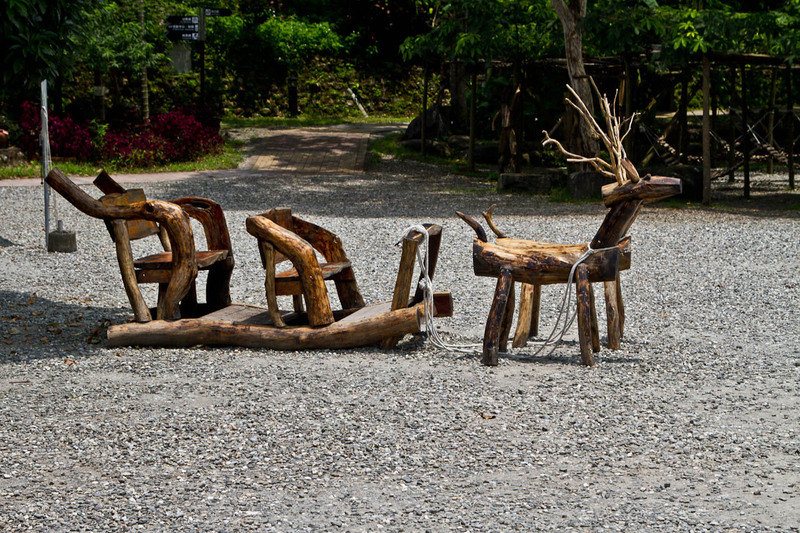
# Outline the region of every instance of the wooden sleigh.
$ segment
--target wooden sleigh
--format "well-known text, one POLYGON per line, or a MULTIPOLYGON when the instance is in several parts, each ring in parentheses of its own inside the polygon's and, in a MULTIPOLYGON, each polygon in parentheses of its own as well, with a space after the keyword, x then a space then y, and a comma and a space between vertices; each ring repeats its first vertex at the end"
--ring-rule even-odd
MULTIPOLYGON (((427 299, 420 288, 411 293, 417 249, 427 238, 419 231, 411 232, 403 238, 400 264, 391 302, 364 306, 352 269, 339 240, 333 233, 293 216, 288 209, 279 209, 247 218, 247 229, 257 239, 266 273, 267 308, 230 302, 229 287, 233 258, 226 222, 221 209, 211 200, 199 198, 180 199, 173 202, 146 199, 141 190, 125 190, 104 172, 94 183, 107 194, 99 199, 91 197, 55 167, 45 181, 84 214, 106 221, 114 238, 123 281, 137 322, 113 325, 108 330, 108 341, 111 346, 148 346, 181 347, 199 345, 227 345, 284 350, 351 348, 379 344, 386 349, 393 348, 404 334, 420 333, 427 301, 433 307, 432 316, 452 316, 452 299, 449 292, 440 292, 427 299), (159 234, 166 251, 133 261, 130 245, 132 238, 159 234), (154 309, 148 309, 137 285, 149 281, 159 283, 158 302, 154 309), (203 224, 209 251, 197 253, 189 217, 197 218, 203 224), (195 284, 199 269, 209 269, 204 305, 197 302, 195 284), (332 311, 325 282, 328 278, 336 284, 343 309, 332 311), (286 311, 278 309, 276 295, 293 295, 294 309, 286 311), (275 264, 287 259, 293 266, 287 271, 276 273, 275 264)), ((434 274, 441 238, 441 226, 427 225, 428 278, 434 274)))

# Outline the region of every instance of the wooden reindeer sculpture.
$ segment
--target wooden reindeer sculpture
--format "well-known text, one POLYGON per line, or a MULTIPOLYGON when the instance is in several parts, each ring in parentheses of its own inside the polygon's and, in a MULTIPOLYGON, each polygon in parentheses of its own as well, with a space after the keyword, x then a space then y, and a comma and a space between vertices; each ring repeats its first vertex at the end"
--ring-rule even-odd
POLYGON ((626 158, 622 142, 631 129, 632 119, 627 122, 627 130, 621 135, 622 123, 613 113, 608 100, 597 92, 608 131, 603 131, 575 92, 568 86, 575 101, 567 99, 604 143, 609 155, 609 161, 596 157, 587 157, 567 152, 559 142, 546 135, 543 144, 554 144, 568 156, 567 162, 587 163, 603 174, 616 179, 602 189, 603 202, 610 209, 590 244, 567 245, 508 238, 492 222, 491 209, 483 215, 498 238, 495 243, 489 243, 485 231, 476 221, 462 213, 456 213, 478 233, 473 242, 473 262, 475 275, 498 278, 497 285, 485 329, 482 362, 487 365, 498 365, 498 351, 506 351, 514 307, 514 281, 523 283, 515 346, 524 346, 531 331, 536 335, 541 285, 574 282, 576 286, 579 341, 583 364, 590 366, 595 362, 593 353, 599 351, 599 339, 592 282, 604 282, 605 291, 609 349, 618 349, 623 329, 624 311, 619 282, 619 272, 630 267, 630 238, 625 235, 644 204, 681 193, 681 181, 675 178, 647 176, 640 178, 635 168, 626 158))

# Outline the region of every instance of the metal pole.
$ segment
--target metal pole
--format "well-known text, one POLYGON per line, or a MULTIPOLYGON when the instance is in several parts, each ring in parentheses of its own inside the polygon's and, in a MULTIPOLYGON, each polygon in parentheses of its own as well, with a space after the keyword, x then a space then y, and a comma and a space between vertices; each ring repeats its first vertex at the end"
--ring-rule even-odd
POLYGON ((702 201, 703 205, 711 205, 711 161, 710 138, 710 85, 711 69, 710 60, 707 54, 703 54, 703 76, 702 80, 703 98, 702 139, 703 173, 702 201))
POLYGON ((41 167, 42 183, 44 184, 45 222, 45 249, 48 245, 48 237, 50 233, 50 186, 43 180, 49 172, 50 157, 49 146, 47 99, 47 80, 41 81, 41 130, 40 134, 41 150, 41 167))

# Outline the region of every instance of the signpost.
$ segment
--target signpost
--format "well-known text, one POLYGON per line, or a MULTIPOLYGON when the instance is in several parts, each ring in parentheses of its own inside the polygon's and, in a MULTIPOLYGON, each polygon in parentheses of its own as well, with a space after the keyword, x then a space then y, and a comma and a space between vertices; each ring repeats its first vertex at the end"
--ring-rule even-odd
POLYGON ((198 41, 200 47, 199 52, 201 67, 200 78, 200 97, 201 105, 204 101, 205 89, 205 51, 206 29, 206 17, 224 17, 229 16, 233 13, 230 9, 222 8, 201 8, 198 16, 171 15, 166 18, 168 39, 174 42, 187 41, 198 41))

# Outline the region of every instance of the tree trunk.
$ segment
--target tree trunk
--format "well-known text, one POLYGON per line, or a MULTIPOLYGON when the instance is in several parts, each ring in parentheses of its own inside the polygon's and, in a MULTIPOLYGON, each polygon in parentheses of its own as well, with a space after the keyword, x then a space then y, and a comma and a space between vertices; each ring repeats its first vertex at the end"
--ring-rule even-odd
POLYGON ((468 167, 471 172, 475 172, 475 149, 476 127, 476 107, 477 85, 477 72, 473 71, 471 75, 470 100, 469 113, 469 137, 468 160, 468 167))
POLYGON ((450 63, 449 72, 449 86, 451 98, 451 121, 458 132, 465 132, 468 124, 467 87, 466 89, 467 77, 465 66, 460 61, 455 60, 450 63))
MULTIPOLYGON (((582 53, 582 20, 586 14, 586 0, 568 0, 568 4, 563 0, 551 0, 552 5, 562 25, 564 35, 566 60, 570 84, 586 105, 589 111, 593 114, 593 98, 592 89, 585 71, 582 53)), ((568 150, 591 157, 599 151, 598 141, 594 138, 587 122, 576 118, 572 123, 576 125, 577 135, 573 135, 567 132, 566 145, 568 150)), ((567 111, 572 113, 571 107, 567 111)))

